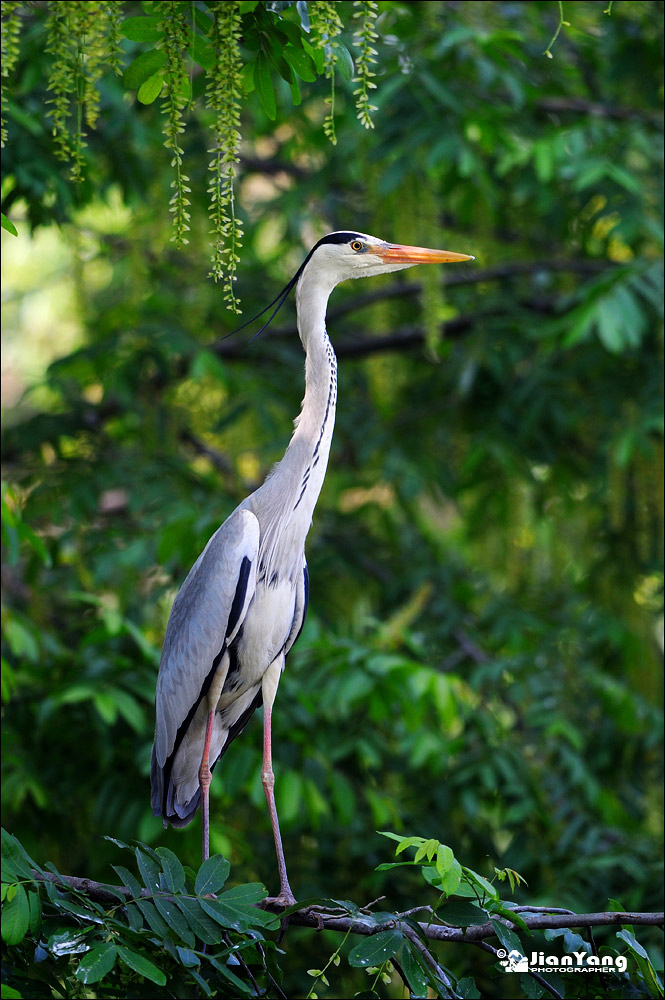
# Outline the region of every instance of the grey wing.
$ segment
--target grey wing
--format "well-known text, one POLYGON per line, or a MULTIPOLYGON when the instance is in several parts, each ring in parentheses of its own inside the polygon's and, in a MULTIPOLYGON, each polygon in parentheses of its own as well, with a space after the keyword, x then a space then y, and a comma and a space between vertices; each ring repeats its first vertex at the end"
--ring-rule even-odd
POLYGON ((180 825, 190 820, 198 802, 188 816, 172 815, 172 808, 168 807, 170 774, 174 755, 180 743, 187 738, 187 730, 201 701, 205 696, 221 658, 241 626, 255 592, 256 568, 260 532, 258 520, 250 510, 237 509, 212 537, 185 580, 173 604, 163 646, 156 691, 156 726, 151 771, 153 813, 180 825))

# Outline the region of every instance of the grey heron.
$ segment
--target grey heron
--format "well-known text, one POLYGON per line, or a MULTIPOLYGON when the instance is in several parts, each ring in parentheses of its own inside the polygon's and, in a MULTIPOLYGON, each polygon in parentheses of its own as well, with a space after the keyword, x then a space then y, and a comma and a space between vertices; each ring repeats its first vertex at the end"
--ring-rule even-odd
POLYGON ((275 801, 271 746, 271 714, 286 656, 301 632, 307 609, 309 585, 304 543, 325 475, 332 438, 337 396, 336 357, 325 324, 327 301, 335 286, 345 279, 366 277, 404 269, 416 264, 473 260, 470 255, 389 243, 365 234, 344 231, 326 235, 315 245, 289 283, 260 315, 277 303, 270 321, 295 286, 298 330, 306 356, 304 397, 289 446, 264 483, 237 507, 211 537, 186 578, 173 603, 164 640, 156 692, 156 726, 151 767, 153 813, 177 828, 189 824, 201 803, 203 858, 209 854, 209 789, 212 769, 247 724, 254 711, 263 703, 263 756, 262 781, 270 814, 280 878, 280 900, 286 905, 295 902, 288 880, 275 801))

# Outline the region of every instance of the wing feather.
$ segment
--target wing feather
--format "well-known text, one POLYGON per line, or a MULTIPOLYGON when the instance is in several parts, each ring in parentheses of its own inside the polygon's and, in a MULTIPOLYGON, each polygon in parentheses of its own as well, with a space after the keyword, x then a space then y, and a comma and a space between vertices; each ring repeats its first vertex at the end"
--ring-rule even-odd
POLYGON ((186 578, 174 602, 169 619, 163 646, 156 693, 156 724, 154 754, 158 765, 161 770, 173 751, 178 731, 199 700, 216 660, 241 626, 255 591, 257 557, 260 531, 256 515, 245 509, 236 509, 213 535, 186 578))

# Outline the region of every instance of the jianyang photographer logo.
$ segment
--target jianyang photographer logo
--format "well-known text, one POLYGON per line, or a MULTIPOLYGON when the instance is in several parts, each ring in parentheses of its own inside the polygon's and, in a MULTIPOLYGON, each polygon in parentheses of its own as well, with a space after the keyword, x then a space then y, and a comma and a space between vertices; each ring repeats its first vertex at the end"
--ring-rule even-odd
POLYGON ((582 950, 561 956, 546 954, 542 952, 531 952, 529 958, 516 950, 508 951, 499 948, 497 956, 506 973, 532 972, 543 973, 595 973, 610 972, 625 973, 627 968, 627 960, 624 956, 594 955, 582 950))

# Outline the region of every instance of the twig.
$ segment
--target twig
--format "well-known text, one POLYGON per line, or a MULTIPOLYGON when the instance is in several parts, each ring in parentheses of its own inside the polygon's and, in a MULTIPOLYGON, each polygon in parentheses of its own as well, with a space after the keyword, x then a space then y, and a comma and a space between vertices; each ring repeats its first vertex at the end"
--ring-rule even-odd
POLYGON ((490 657, 461 629, 454 629, 452 634, 459 644, 460 648, 476 663, 486 663, 490 661, 490 657))
POLYGON ((544 907, 532 905, 523 905, 510 908, 515 912, 530 912, 541 913, 564 914, 575 915, 573 911, 564 908, 544 907))
POLYGON ((256 997, 260 995, 260 990, 255 978, 245 961, 239 949, 234 949, 229 933, 225 931, 223 935, 223 938, 230 951, 238 961, 245 974, 254 988, 256 997))
POLYGON ((419 951, 423 958, 444 986, 446 991, 446 996, 452 1000, 456 1000, 460 996, 455 991, 449 978, 434 957, 422 942, 413 929, 407 926, 401 926, 401 930, 405 937, 409 939, 415 948, 419 951))
POLYGON ((367 913, 369 914, 371 912, 371 908, 375 906, 377 903, 381 902, 387 898, 383 895, 376 898, 376 899, 362 907, 360 907, 360 912, 367 913))
POLYGON ((406 911, 401 912, 397 914, 397 917, 401 919, 411 916, 416 913, 423 912, 427 912, 431 914, 434 912, 431 906, 427 905, 423 905, 414 907, 406 911))

